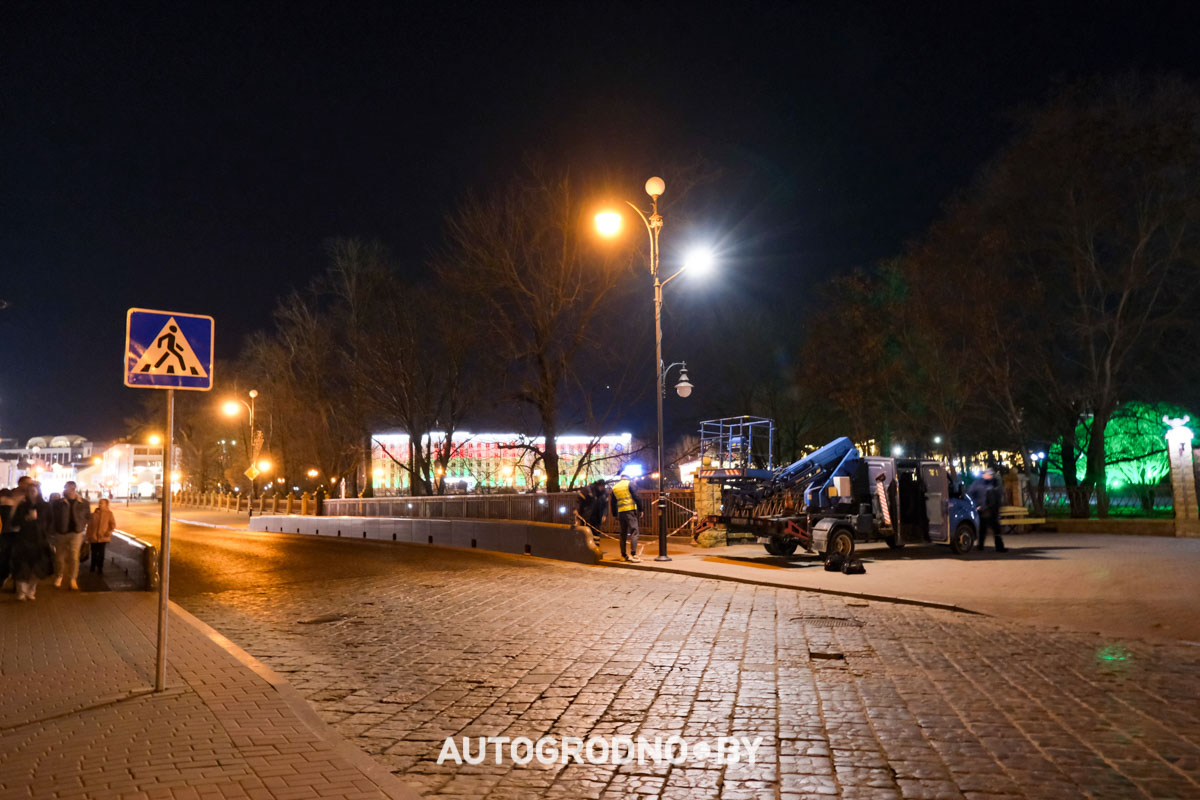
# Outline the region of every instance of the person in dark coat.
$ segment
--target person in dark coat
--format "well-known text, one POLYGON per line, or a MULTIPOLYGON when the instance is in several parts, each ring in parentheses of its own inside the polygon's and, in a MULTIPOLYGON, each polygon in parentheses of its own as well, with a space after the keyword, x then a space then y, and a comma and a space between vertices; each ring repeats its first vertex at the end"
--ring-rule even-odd
POLYGON ((987 533, 990 528, 993 532, 996 552, 1005 552, 1006 548, 1002 540, 999 519, 1003 498, 1003 487, 994 470, 988 467, 970 486, 968 494, 978 511, 980 520, 978 535, 978 549, 982 551, 985 545, 987 533))
POLYGON ((596 480, 592 483, 584 486, 577 494, 577 512, 581 519, 591 528, 594 538, 598 543, 600 530, 607 515, 609 503, 607 490, 603 480, 596 480))
POLYGON ((7 585, 11 575, 10 564, 10 556, 13 544, 18 535, 15 529, 10 527, 10 521, 18 501, 13 498, 14 493, 12 489, 6 488, 0 488, 0 587, 7 585))
POLYGON ((10 519, 10 526, 16 529, 17 536, 13 540, 9 556, 11 570, 16 586, 18 600, 34 600, 38 581, 54 573, 54 552, 49 543, 47 534, 50 518, 49 504, 41 497, 39 485, 31 480, 26 486, 25 498, 15 507, 10 519))

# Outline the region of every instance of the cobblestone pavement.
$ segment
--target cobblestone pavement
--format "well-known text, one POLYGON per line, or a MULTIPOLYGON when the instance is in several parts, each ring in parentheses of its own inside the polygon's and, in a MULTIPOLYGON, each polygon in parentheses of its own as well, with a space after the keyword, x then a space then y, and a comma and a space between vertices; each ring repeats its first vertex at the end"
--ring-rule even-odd
POLYGON ((331 724, 414 786, 433 797, 734 798, 947 798, 1200 797, 1200 648, 1063 632, 973 615, 694 578, 406 546, 411 557, 390 574, 233 590, 187 597, 183 604, 288 678, 331 724), (679 735, 691 741, 729 735, 765 737, 757 765, 602 766, 435 763, 446 736, 679 735))

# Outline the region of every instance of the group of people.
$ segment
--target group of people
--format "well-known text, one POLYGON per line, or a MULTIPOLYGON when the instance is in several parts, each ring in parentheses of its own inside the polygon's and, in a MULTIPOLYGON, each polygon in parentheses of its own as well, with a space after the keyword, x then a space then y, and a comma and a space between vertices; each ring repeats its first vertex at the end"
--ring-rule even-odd
POLYGON ((622 477, 609 489, 604 480, 596 480, 584 486, 577 494, 577 515, 593 532, 593 536, 598 544, 601 527, 610 512, 618 520, 620 527, 620 554, 623 561, 640 562, 638 547, 639 519, 643 510, 643 504, 632 482, 626 477, 622 477))
POLYGON ((96 509, 92 509, 88 500, 78 492, 75 482, 67 482, 61 495, 55 493, 47 500, 42 497, 40 484, 31 477, 23 475, 15 488, 0 488, 0 585, 7 586, 10 579, 18 600, 27 601, 35 598, 38 581, 54 575, 54 586, 77 591, 81 552, 86 541, 90 552, 90 571, 102 574, 106 548, 116 527, 115 518, 106 499, 101 499, 96 509))

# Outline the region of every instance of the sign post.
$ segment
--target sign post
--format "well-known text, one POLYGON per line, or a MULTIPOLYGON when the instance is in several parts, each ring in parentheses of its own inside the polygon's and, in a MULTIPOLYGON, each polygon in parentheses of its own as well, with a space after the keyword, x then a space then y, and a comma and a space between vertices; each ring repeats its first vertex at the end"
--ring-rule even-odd
POLYGON ((124 365, 124 383, 130 388, 166 389, 166 425, 164 433, 161 530, 159 565, 159 592, 155 692, 165 690, 166 652, 169 606, 170 531, 174 461, 174 389, 206 391, 212 388, 214 325, 213 317, 133 308, 128 310, 124 365))

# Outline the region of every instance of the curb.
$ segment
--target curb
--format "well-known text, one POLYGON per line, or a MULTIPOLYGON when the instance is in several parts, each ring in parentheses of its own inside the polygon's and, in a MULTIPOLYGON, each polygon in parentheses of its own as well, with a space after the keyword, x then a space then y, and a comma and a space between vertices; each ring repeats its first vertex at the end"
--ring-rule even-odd
POLYGON ((931 608, 966 614, 989 617, 993 615, 951 604, 908 598, 794 585, 777 582, 742 577, 692 572, 684 569, 668 567, 659 567, 615 561, 602 561, 598 566, 613 568, 653 572, 662 572, 692 577, 774 588, 817 593, 843 597, 850 597, 872 601, 931 608))
POLYGON ((282 677, 209 625, 171 601, 171 611, 220 647, 274 688, 293 713, 319 738, 332 746, 335 753, 356 768, 383 793, 393 800, 420 800, 420 794, 366 754, 345 740, 324 721, 294 687, 282 677))

